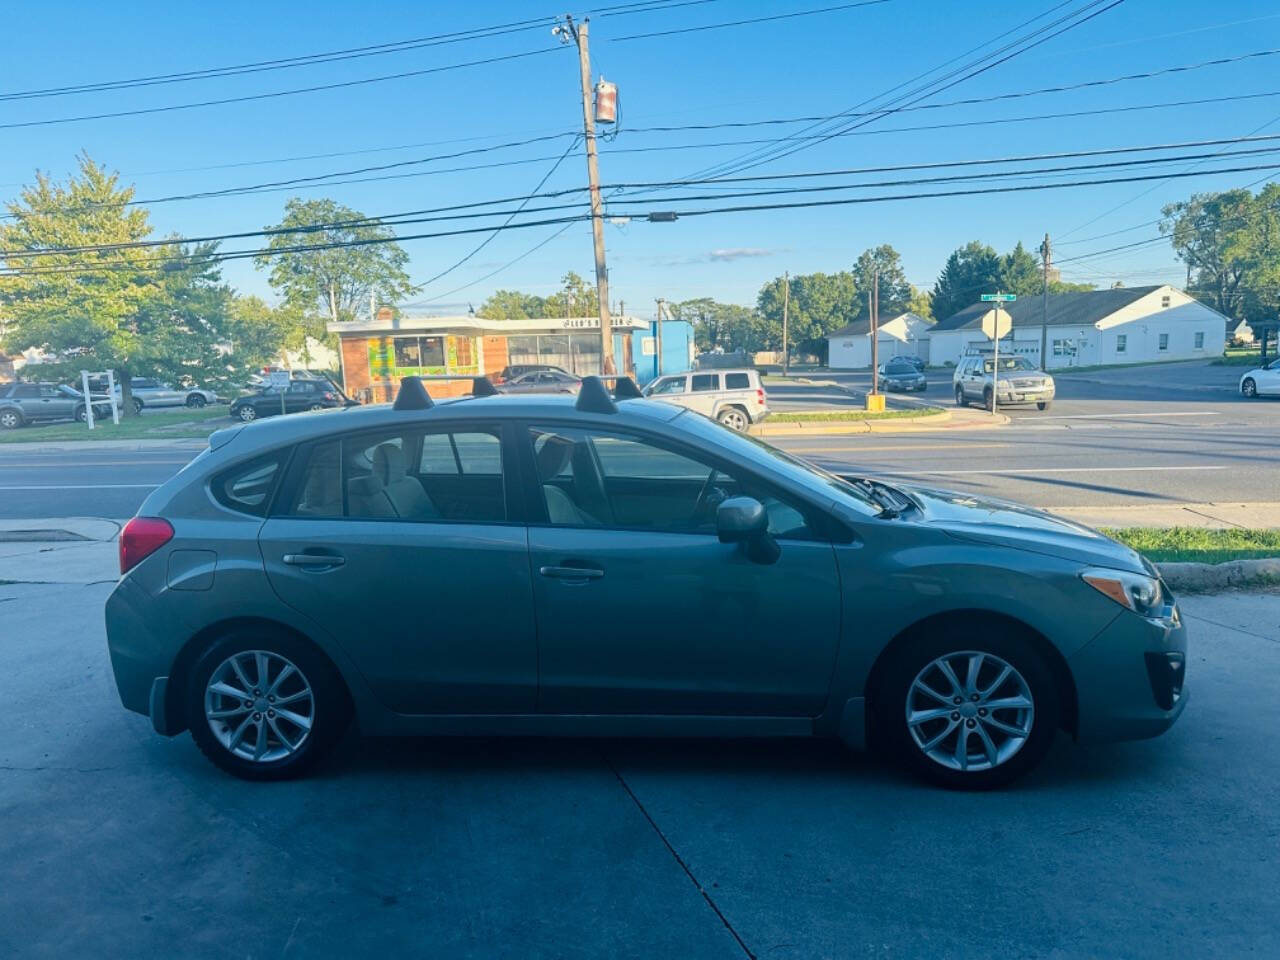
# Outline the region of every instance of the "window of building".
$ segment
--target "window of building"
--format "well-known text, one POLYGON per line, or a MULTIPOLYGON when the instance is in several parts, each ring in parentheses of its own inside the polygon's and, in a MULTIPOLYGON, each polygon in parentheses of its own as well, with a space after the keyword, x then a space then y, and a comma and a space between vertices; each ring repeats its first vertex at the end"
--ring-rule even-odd
POLYGON ((1158 348, 1161 351, 1167 351, 1169 342, 1169 336, 1166 332, 1159 335, 1158 348))
POLYGON ((407 336, 393 338, 394 365, 397 371, 402 371, 404 375, 437 367, 440 372, 444 372, 445 361, 444 338, 439 336, 407 336))
POLYGON ((569 428, 534 428, 530 431, 549 523, 558 526, 607 527, 716 535, 716 507, 730 496, 745 495, 754 497, 767 507, 770 533, 779 537, 815 539, 803 511, 751 482, 744 481, 695 458, 642 440, 622 435, 569 428))
POLYGON ((362 434, 313 446, 290 485, 294 490, 288 512, 294 516, 417 521, 504 522, 506 511, 500 439, 496 430, 472 427, 465 430, 413 430, 374 435, 362 434))
POLYGON ((1117 335, 1116 344, 1116 353, 1125 353, 1127 346, 1127 335, 1122 334, 1117 335))
POLYGON ((419 338, 415 337, 402 337, 394 339, 395 365, 398 368, 418 368, 422 366, 419 338))
POLYGON ((725 383, 725 388, 729 390, 750 389, 750 381, 749 374, 745 373, 727 373, 724 375, 725 383))
POLYGON ((696 374, 691 377, 691 392, 696 392, 715 391, 719 389, 719 374, 711 373, 713 374, 696 374))
POLYGON ((1062 356, 1067 354, 1066 341, 1059 339, 1055 339, 1053 342, 1053 356, 1062 356))
POLYGON ((1204 332, 1196 332, 1194 335, 1194 349, 1199 350, 1204 349, 1204 332))
POLYGON ((1162 308, 1169 308, 1171 305, 1171 296, 1165 293, 1162 297, 1161 304, 1162 308))

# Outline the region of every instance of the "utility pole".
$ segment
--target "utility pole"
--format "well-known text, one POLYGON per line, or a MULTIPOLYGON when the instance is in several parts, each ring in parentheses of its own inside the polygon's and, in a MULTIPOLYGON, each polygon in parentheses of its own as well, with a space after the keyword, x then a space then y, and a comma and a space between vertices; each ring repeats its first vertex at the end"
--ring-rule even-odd
POLYGON ((1047 372, 1047 292, 1052 253, 1049 235, 1046 233, 1040 251, 1042 256, 1043 272, 1042 305, 1042 326, 1040 350, 1041 369, 1047 372))
POLYGON ((871 343, 871 358, 872 374, 871 395, 878 394, 878 268, 873 271, 873 281, 872 290, 869 294, 869 319, 871 343))
POLYGON ((788 375, 789 367, 789 354, 788 333, 789 311, 789 271, 784 272, 784 301, 783 324, 783 335, 782 339, 783 347, 783 353, 782 364, 784 377, 788 375))
POLYGON ((565 43, 570 39, 576 43, 579 55, 580 81, 583 109, 584 131, 589 184, 601 342, 602 373, 609 376, 616 373, 609 307, 608 281, 603 228, 603 207, 599 183, 598 160, 593 109, 589 41, 589 18, 584 18, 580 24, 575 24, 571 15, 565 15, 565 27, 556 27, 554 31, 565 43))
POLYGON ((663 347, 662 336, 663 313, 665 302, 664 298, 658 298, 656 302, 657 306, 655 329, 656 352, 655 367, 655 377, 662 375, 662 351, 663 347))

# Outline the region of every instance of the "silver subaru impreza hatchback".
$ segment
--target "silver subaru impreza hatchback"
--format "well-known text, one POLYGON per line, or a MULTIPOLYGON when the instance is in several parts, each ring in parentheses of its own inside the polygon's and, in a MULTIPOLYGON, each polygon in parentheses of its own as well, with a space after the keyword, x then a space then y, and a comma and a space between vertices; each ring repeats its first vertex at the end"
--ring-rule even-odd
POLYGON ((624 378, 612 392, 588 377, 577 396, 500 396, 481 378, 470 397, 433 403, 420 381, 409 377, 394 405, 337 410, 238 426, 213 434, 208 449, 149 497, 120 537, 121 579, 106 605, 107 642, 121 701, 167 736, 186 730, 213 763, 242 778, 276 779, 299 775, 323 757, 354 720, 361 734, 621 736, 822 736, 879 748, 906 768, 944 787, 989 788, 1007 783, 1040 761, 1058 730, 1080 741, 1144 738, 1166 731, 1185 707, 1186 632, 1175 601, 1152 566, 1135 552, 1087 528, 1009 503, 858 476, 836 476, 680 407, 646 399, 624 378))

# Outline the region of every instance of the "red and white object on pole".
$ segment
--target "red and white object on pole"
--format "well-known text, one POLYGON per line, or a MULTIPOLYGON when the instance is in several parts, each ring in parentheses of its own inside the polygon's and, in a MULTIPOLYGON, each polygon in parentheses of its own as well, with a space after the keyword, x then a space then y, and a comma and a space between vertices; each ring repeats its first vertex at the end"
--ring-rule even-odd
POLYGON ((601 76, 595 88, 595 121, 599 123, 612 124, 617 121, 617 88, 615 84, 608 82, 601 76))

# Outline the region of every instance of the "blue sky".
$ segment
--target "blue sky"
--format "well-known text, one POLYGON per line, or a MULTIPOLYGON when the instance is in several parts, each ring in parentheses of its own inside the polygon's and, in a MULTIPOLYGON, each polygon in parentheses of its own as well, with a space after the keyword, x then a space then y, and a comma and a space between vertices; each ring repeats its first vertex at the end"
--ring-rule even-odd
MULTIPOLYGON (((348 170, 581 128, 576 58, 552 37, 548 26, 501 37, 292 69, 107 93, 0 103, 0 124, 238 96, 362 78, 532 50, 552 51, 523 59, 344 89, 143 116, 0 130, 0 198, 11 199, 37 169, 64 177, 79 150, 120 171, 145 199, 348 170), (281 158, 337 153, 350 155, 272 162, 281 158)), ((751 146, 682 147, 779 135, 788 127, 641 134, 630 127, 834 114, 943 62, 1054 5, 1054 1, 967 3, 902 0, 760 24, 631 41, 625 35, 833 5, 830 0, 715 0, 639 15, 596 15, 591 22, 594 69, 619 85, 623 118, 617 139, 601 146, 603 182, 677 178, 744 152, 751 146)), ((1153 236, 1152 226, 1093 241, 1093 237, 1155 219, 1161 205, 1199 191, 1242 185, 1269 175, 1261 171, 1144 184, 720 216, 606 227, 613 296, 631 313, 649 315, 656 297, 678 300, 702 295, 750 305, 761 285, 776 274, 842 270, 866 247, 890 242, 902 253, 909 280, 930 286, 951 249, 975 238, 1004 251, 1021 239, 1032 250, 1048 230, 1062 258, 1153 236)), ((3 92, 188 70, 395 41, 556 13, 532 0, 527 3, 166 3, 13 5, 7 12, 3 92)), ((773 173, 938 161, 1280 133, 1280 56, 1168 76, 1013 101, 900 113, 755 171, 773 173), (1249 100, 1087 117, 925 131, 896 128, 1247 93, 1278 93, 1249 100)), ((1269 1, 1130 0, 1039 48, 938 95, 939 102, 1110 77, 1280 47, 1280 11, 1269 1)), ((485 162, 523 161, 506 167, 153 205, 157 230, 193 235, 259 228, 278 221, 286 198, 330 196, 369 215, 523 194, 541 180, 567 139, 411 167, 420 172, 485 162)), ((457 312, 499 287, 549 293, 567 269, 591 276, 590 226, 583 222, 495 277, 451 295, 446 292, 488 273, 547 237, 554 228, 510 231, 416 297, 434 313, 457 312)), ((1184 273, 1164 244, 1062 266, 1066 279, 1109 283, 1178 282, 1184 273)), ((425 280, 470 251, 480 237, 407 241, 413 280, 425 280)), ((239 290, 270 296, 265 277, 247 262, 231 262, 224 274, 239 290)), ((554 171, 544 190, 576 186, 585 181, 585 162, 578 148, 554 171)), ((1280 154, 1220 165, 1266 163, 1280 154)))

